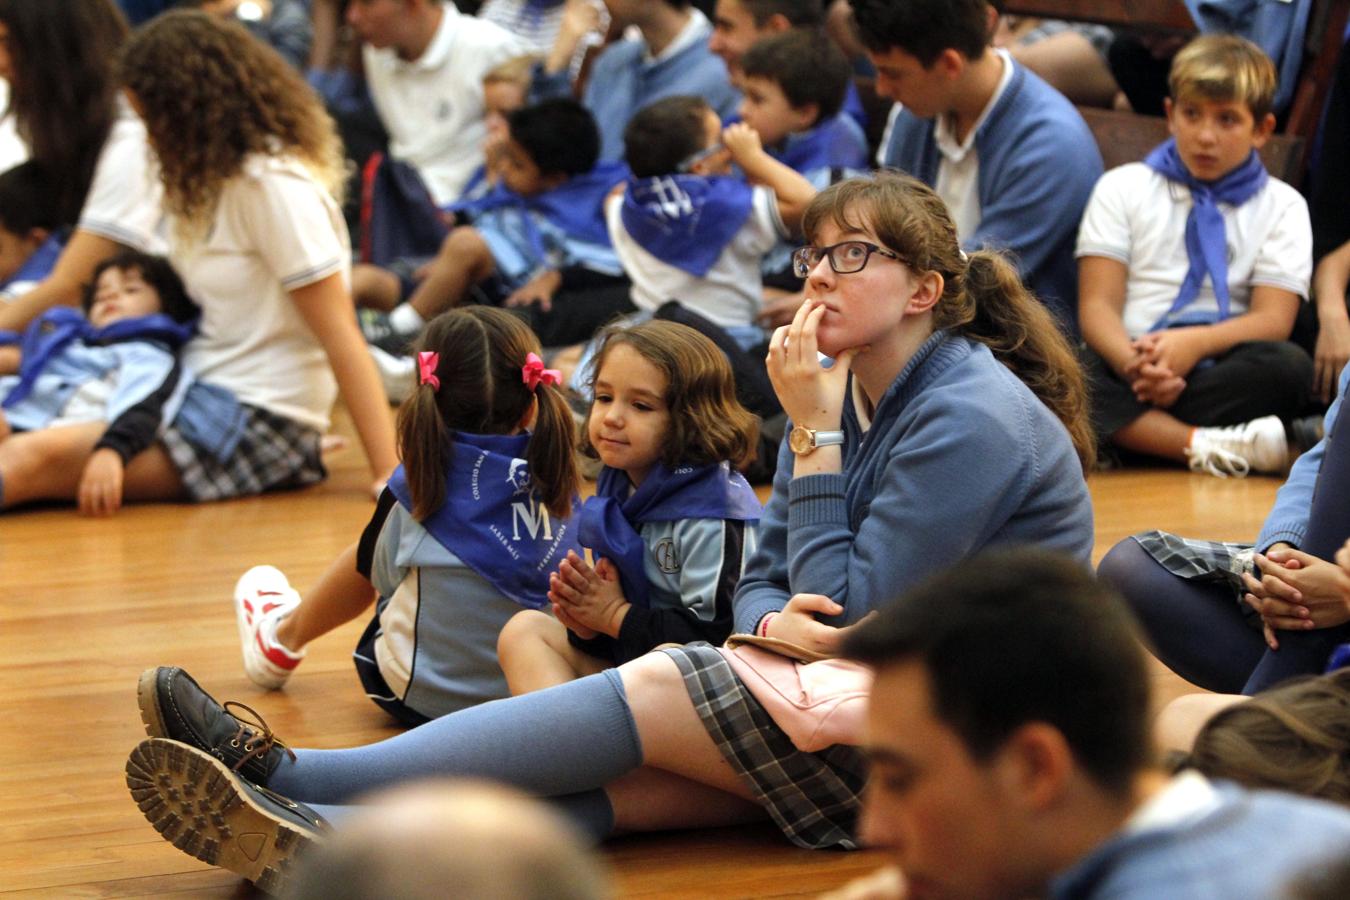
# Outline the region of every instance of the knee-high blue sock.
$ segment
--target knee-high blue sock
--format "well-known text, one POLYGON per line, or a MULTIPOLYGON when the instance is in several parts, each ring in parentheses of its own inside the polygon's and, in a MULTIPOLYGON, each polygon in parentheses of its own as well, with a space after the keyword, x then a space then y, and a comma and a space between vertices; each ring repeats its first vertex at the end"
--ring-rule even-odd
POLYGON ((617 670, 609 670, 553 688, 489 703, 456 712, 379 743, 343 750, 298 750, 294 762, 284 758, 268 781, 268 787, 286 797, 313 804, 345 804, 364 792, 412 779, 451 776, 479 777, 509 783, 537 796, 554 797, 593 791, 640 765, 642 760, 640 741, 617 670))

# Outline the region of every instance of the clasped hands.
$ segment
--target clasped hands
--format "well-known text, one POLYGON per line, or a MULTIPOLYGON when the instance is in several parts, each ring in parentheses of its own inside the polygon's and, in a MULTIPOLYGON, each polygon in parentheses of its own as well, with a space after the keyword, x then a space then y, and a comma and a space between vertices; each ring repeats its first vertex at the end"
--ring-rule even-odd
POLYGON ((593 566, 574 551, 569 551, 556 572, 550 575, 548 595, 553 615, 559 622, 586 641, 602 634, 617 638, 622 623, 631 605, 623 594, 616 566, 608 558, 601 558, 593 566))
POLYGON ((1198 327, 1184 327, 1148 333, 1131 342, 1134 355, 1121 372, 1139 401, 1162 409, 1171 408, 1187 385, 1186 377, 1206 355, 1198 327))
POLYGON ((1283 544, 1274 545, 1264 554, 1256 554, 1254 558, 1261 572, 1260 579, 1244 572, 1243 581, 1247 591, 1242 599, 1261 615, 1266 642, 1273 651, 1279 649, 1277 630, 1309 630, 1339 626, 1350 621, 1350 540, 1335 555, 1334 562, 1326 561, 1283 544))

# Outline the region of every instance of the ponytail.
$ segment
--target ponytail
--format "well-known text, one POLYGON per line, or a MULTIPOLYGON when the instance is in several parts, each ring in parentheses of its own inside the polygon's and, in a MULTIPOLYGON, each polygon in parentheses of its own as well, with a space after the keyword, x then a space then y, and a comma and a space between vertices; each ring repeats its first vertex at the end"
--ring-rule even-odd
POLYGON ((1012 263, 997 253, 985 250, 971 253, 964 277, 964 290, 972 303, 957 306, 974 307, 965 323, 953 323, 958 332, 989 347, 996 357, 1024 382, 1065 426, 1085 472, 1095 466, 1096 452, 1095 437, 1088 418, 1089 404, 1085 380, 1079 361, 1049 310, 1027 290, 1012 263))
POLYGON ((428 387, 419 385, 400 407, 397 419, 397 432, 400 455, 413 504, 412 517, 420 522, 435 512, 444 503, 446 492, 446 473, 453 450, 451 432, 444 424, 438 411, 436 394, 428 387))
POLYGON ((534 429, 527 448, 527 459, 533 484, 551 515, 564 519, 571 514, 571 501, 581 482, 575 454, 576 428, 570 409, 559 387, 540 382, 536 390, 538 406, 534 429))

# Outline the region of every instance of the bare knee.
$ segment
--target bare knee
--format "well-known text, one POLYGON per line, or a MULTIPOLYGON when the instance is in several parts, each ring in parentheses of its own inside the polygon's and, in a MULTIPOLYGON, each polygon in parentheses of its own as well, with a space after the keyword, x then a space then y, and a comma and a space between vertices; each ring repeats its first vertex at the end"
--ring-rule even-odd
POLYGON ((537 648, 540 644, 545 643, 548 632, 558 627, 559 623, 541 611, 533 610, 524 610, 508 620, 499 633, 497 641, 497 652, 500 660, 506 660, 524 652, 526 648, 537 648))
POLYGON ((401 285, 397 276, 387 270, 368 264, 356 264, 352 270, 352 292, 355 303, 359 306, 388 310, 392 309, 400 299, 401 285))

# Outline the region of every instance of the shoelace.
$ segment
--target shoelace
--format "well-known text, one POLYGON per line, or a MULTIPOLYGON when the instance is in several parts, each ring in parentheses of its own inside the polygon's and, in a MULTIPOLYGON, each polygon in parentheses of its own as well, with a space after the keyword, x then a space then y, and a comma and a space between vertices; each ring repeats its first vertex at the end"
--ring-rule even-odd
POLYGON ((225 701, 224 710, 239 722, 239 728, 231 740, 230 746, 243 749, 244 754, 231 768, 237 772, 250 760, 265 755, 274 747, 285 750, 292 762, 297 758, 294 751, 278 738, 273 733, 260 714, 245 704, 235 701, 225 701), (247 714, 247 718, 234 710, 241 710, 247 714))
POLYGON ((1215 445, 1210 444, 1202 450, 1197 451, 1190 448, 1185 450, 1190 470, 1198 472, 1205 472, 1220 478, 1234 477, 1241 478, 1248 474, 1250 467, 1246 459, 1237 454, 1215 445))

